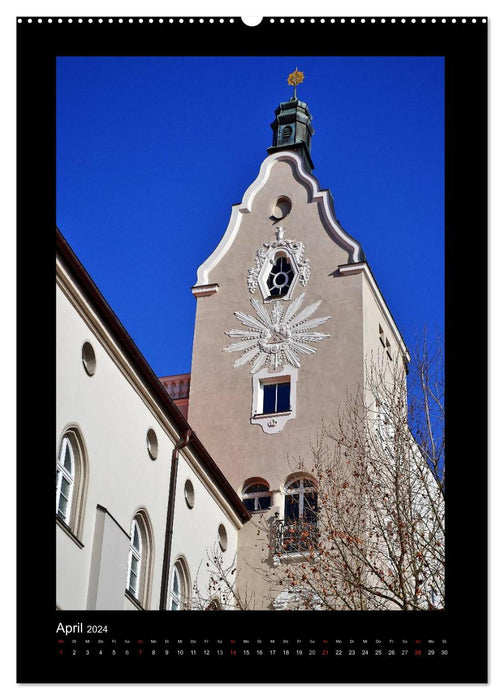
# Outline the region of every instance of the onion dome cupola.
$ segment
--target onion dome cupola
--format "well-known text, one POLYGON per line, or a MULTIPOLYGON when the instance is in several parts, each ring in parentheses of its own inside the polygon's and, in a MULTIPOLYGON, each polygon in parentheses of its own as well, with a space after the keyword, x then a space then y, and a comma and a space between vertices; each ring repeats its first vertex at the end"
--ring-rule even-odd
POLYGON ((296 150, 302 158, 309 173, 314 167, 311 157, 311 138, 314 132, 311 122, 311 114, 306 103, 299 100, 296 94, 296 88, 303 80, 304 74, 297 69, 288 76, 287 83, 294 86, 294 93, 289 101, 281 102, 279 106, 275 111, 276 119, 271 125, 273 132, 273 145, 267 149, 269 154, 284 150, 296 150))

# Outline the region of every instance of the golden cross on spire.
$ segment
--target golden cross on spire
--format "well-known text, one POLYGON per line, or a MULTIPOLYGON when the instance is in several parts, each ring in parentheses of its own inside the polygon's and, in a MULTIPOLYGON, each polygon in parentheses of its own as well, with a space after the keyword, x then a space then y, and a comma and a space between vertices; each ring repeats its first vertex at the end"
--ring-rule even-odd
POLYGON ((294 89, 294 99, 296 99, 296 86, 303 82, 304 78, 304 73, 298 70, 297 66, 295 71, 288 76, 287 81, 289 85, 293 85, 294 89))

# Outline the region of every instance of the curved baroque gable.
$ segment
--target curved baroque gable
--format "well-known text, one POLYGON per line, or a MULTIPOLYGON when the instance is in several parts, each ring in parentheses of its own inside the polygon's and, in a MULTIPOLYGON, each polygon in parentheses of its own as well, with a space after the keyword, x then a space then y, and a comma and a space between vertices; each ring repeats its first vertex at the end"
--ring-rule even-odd
POLYGON ((310 200, 320 204, 320 210, 325 224, 334 241, 348 251, 350 264, 364 261, 364 254, 360 244, 341 227, 334 216, 328 190, 320 190, 318 180, 307 172, 299 155, 292 151, 284 151, 270 155, 263 161, 257 178, 247 189, 241 203, 233 206, 229 223, 225 233, 215 250, 198 269, 197 276, 197 282, 193 288, 194 292, 199 287, 210 285, 210 274, 213 268, 219 263, 230 248, 238 232, 243 215, 251 212, 253 202, 255 197, 268 181, 272 167, 278 161, 291 162, 294 166, 299 180, 306 185, 310 193, 310 200))

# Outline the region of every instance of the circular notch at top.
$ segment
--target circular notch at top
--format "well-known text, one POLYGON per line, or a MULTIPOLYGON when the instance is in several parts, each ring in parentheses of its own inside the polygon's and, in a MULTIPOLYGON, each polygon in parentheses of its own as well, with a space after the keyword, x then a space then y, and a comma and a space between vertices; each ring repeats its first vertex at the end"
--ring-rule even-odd
POLYGON ((254 27, 259 25, 261 22, 263 18, 262 17, 248 16, 246 17, 241 17, 242 22, 246 25, 250 27, 254 27))

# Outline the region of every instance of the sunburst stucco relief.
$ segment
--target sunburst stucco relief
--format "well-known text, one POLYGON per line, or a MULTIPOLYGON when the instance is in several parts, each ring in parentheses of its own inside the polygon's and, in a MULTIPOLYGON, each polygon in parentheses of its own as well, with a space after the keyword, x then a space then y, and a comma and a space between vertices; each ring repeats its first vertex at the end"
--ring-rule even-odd
POLYGON ((320 342, 330 335, 312 330, 331 318, 330 316, 310 318, 321 304, 320 300, 301 309, 305 295, 303 293, 284 309, 281 301, 275 301, 271 308, 271 313, 255 299, 251 299, 251 304, 256 313, 255 317, 249 314, 237 311, 233 315, 247 328, 243 330, 233 329, 225 333, 228 337, 241 339, 225 347, 223 351, 244 353, 233 363, 236 368, 251 362, 250 374, 253 374, 263 367, 268 367, 275 371, 287 364, 299 369, 301 356, 315 353, 317 349, 310 344, 320 342))

